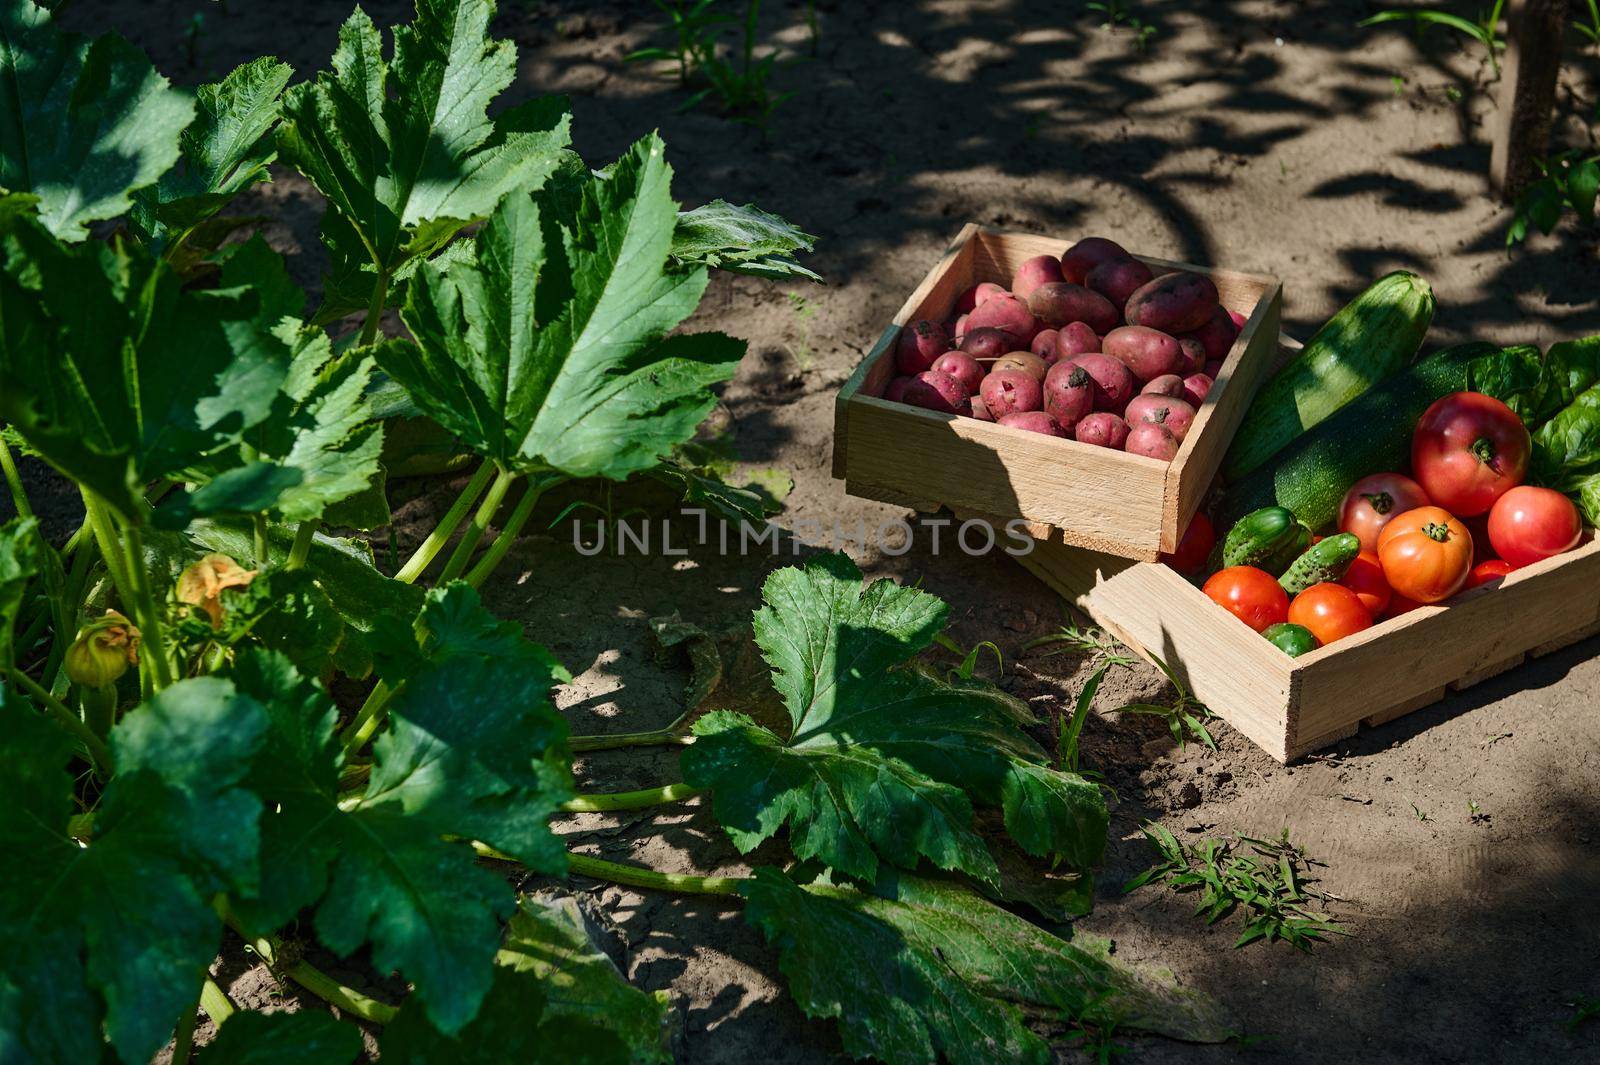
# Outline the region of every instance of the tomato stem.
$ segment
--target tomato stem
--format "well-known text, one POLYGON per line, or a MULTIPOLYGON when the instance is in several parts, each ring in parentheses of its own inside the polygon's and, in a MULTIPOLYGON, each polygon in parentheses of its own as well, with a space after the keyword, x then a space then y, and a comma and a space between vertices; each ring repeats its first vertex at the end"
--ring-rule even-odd
POLYGON ((1431 539, 1440 543, 1448 542, 1451 536, 1450 528, 1444 523, 1430 523, 1423 526, 1421 531, 1431 539))
POLYGON ((1388 514, 1392 509, 1394 505, 1393 497, 1388 492, 1377 492, 1369 494, 1363 494, 1362 498, 1366 500, 1375 512, 1380 515, 1388 514))
POLYGON ((1480 461, 1493 468, 1497 454, 1492 440, 1487 437, 1479 437, 1470 446, 1471 451, 1480 461))

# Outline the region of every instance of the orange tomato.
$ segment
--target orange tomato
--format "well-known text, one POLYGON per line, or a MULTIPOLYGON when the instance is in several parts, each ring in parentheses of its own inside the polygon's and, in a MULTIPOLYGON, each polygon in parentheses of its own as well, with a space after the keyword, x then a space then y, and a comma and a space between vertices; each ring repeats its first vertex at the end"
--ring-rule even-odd
POLYGON ((1388 607, 1392 596, 1392 591, 1384 575, 1379 557, 1375 550, 1363 549, 1338 583, 1352 590, 1374 618, 1381 616, 1388 607))
POLYGON ((1219 571, 1207 580, 1202 590, 1210 598, 1259 633, 1286 619, 1289 603, 1287 593, 1272 575, 1255 567, 1235 566, 1219 571))
POLYGON ((1477 564, 1470 571, 1465 587, 1473 588, 1507 576, 1515 569, 1510 563, 1500 559, 1491 559, 1477 564))
POLYGON ((1420 603, 1438 603, 1462 589, 1472 565, 1473 545, 1471 535, 1463 524, 1443 508, 1431 506, 1410 510, 1391 520, 1378 536, 1378 552, 1385 578, 1394 592, 1420 603))
POLYGON ((1397 473, 1378 473, 1363 478, 1355 483, 1346 495, 1341 505, 1339 520, 1339 530, 1357 535, 1363 549, 1376 550, 1378 536, 1389 521, 1408 510, 1431 504, 1422 487, 1410 478, 1397 473))
POLYGON ((1312 632, 1321 645, 1325 645, 1370 627, 1374 618, 1354 591, 1341 585, 1326 582, 1314 585, 1297 595, 1289 607, 1287 616, 1290 623, 1300 625, 1312 632))

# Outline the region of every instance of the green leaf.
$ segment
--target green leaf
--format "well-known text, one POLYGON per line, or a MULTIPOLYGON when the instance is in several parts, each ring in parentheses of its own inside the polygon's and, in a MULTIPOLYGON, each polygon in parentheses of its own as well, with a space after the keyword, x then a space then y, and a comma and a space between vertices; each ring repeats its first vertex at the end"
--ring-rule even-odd
POLYGON ((1554 401, 1558 409, 1567 406, 1580 394, 1600 381, 1600 334, 1575 340, 1553 343, 1546 354, 1545 362, 1549 369, 1555 393, 1554 401))
POLYGON ((725 520, 748 523, 759 529, 768 518, 784 509, 780 495, 755 479, 741 487, 728 482, 722 472, 714 468, 667 461, 646 475, 663 482, 680 492, 686 506, 701 508, 725 520))
POLYGON ((148 241, 159 248, 220 211, 229 201, 250 185, 270 179, 267 167, 277 156, 272 133, 279 117, 279 99, 293 72, 291 67, 271 57, 260 57, 235 69, 219 83, 200 85, 196 91, 197 115, 180 137, 181 160, 176 168, 163 175, 157 183, 134 192, 131 219, 148 241))
POLYGON ((971 825, 973 805, 1002 807, 1009 836, 1034 856, 1059 857, 1082 869, 1097 864, 1103 851, 1108 816, 1099 789, 1076 775, 1048 768, 1043 751, 1023 730, 1034 721, 1023 704, 980 682, 951 683, 903 663, 928 647, 943 627, 948 608, 934 596, 884 580, 864 586, 859 570, 844 555, 823 555, 800 567, 776 571, 763 588, 764 607, 755 614, 755 634, 792 723, 788 741, 745 715, 720 710, 695 722, 696 743, 680 756, 686 782, 713 790, 713 810, 740 850, 748 852, 787 824, 794 853, 868 881, 880 873, 879 859, 910 868, 924 857, 943 869, 959 869, 991 885, 998 884, 998 867, 971 825))
POLYGON ((395 30, 392 64, 384 59, 379 31, 358 7, 341 28, 331 70, 286 92, 278 145, 283 159, 306 175, 328 201, 342 228, 334 230, 335 271, 354 269, 357 246, 373 271, 391 279, 411 258, 432 256, 466 224, 486 216, 507 191, 535 189, 553 173, 569 140, 569 116, 563 99, 536 100, 488 119, 487 105, 514 77, 516 56, 511 42, 489 40, 487 30, 495 5, 489 0, 418 0, 416 21, 395 30))
POLYGON ((1195 1042, 1220 1042, 1231 1034, 1216 1005, 1165 980, 1131 970, 1109 960, 1107 943, 1063 940, 953 884, 903 875, 887 875, 873 894, 823 883, 801 887, 774 869, 761 868, 742 890, 748 901, 746 917, 777 948, 791 994, 810 1017, 837 1019, 846 1052, 854 1056, 901 1062, 947 1060, 957 1065, 997 1061, 1050 1062, 1049 1046, 1026 1027, 1021 1007, 1047 1010, 1100 1025, 1146 1030, 1195 1042))
POLYGON ((587 179, 573 216, 562 216, 546 196, 541 203, 517 193, 504 199, 475 241, 476 260, 442 269, 423 264, 409 288, 401 316, 418 343, 385 345, 378 353, 381 366, 407 389, 419 408, 475 450, 509 468, 553 467, 573 477, 603 476, 618 480, 655 465, 675 446, 689 439, 716 403, 709 387, 734 375, 744 344, 719 334, 665 336, 696 308, 706 285, 705 269, 665 270, 675 214, 663 144, 653 135, 638 142, 606 175, 587 179))
MULTIPOLYGON (((503 877, 477 864, 466 840, 481 839, 538 872, 562 873, 566 854, 547 822, 572 792, 565 724, 548 701, 553 677, 538 655, 445 654, 411 676, 391 706, 391 727, 373 743, 373 767, 363 795, 340 806, 335 791, 342 754, 333 733, 337 712, 319 687, 301 678, 283 656, 256 651, 241 657, 233 672, 235 683, 272 704, 273 731, 253 780, 272 812, 262 819, 262 890, 238 910, 250 927, 266 931, 314 903, 318 938, 340 955, 369 942, 378 971, 398 970, 415 985, 431 1024, 450 1035, 471 1021, 490 985, 501 923, 514 909, 514 896, 503 877)), ((476 599, 471 590, 459 584, 441 594, 476 599)))
POLYGON ((817 274, 799 265, 795 258, 796 253, 814 250, 815 238, 780 217, 748 204, 741 207, 717 200, 698 208, 678 214, 670 255, 679 265, 702 265, 772 279, 799 277, 821 281, 817 274))
POLYGON ((132 523, 145 520, 144 487, 149 481, 182 472, 206 454, 229 443, 268 413, 287 367, 258 352, 258 295, 248 289, 187 288, 178 276, 137 247, 120 244, 62 245, 28 214, 28 197, 12 196, 0 201, 0 416, 11 423, 31 448, 62 472, 96 492, 132 523))
POLYGON ((9 666, 14 660, 14 627, 23 603, 28 582, 40 572, 41 562, 37 519, 15 519, 0 526, 0 671, 9 666))
POLYGON ((312 572, 304 568, 292 571, 279 569, 260 572, 246 587, 225 589, 220 593, 224 612, 222 628, 213 630, 209 616, 196 610, 173 625, 172 640, 192 659, 209 644, 233 648, 249 641, 266 649, 284 654, 300 671, 315 677, 329 672, 344 636, 345 626, 334 605, 312 572))
POLYGON ((317 1010, 266 1014, 252 1011, 242 1011, 235 1014, 220 1028, 212 1042, 200 1050, 196 1059, 200 1065, 350 1065, 362 1054, 363 1044, 360 1029, 317 1010))
POLYGON ((1588 159, 1573 163, 1566 182, 1567 196, 1581 222, 1590 223, 1594 220, 1597 194, 1600 190, 1600 159, 1588 159))
POLYGON ((0 700, 0 800, 8 814, 0 820, 0 857, 8 871, 0 881, 0 1047, 8 1058, 73 1061, 100 1061, 99 1023, 124 1061, 147 1061, 166 1042, 221 943, 221 924, 211 906, 212 897, 252 879, 258 801, 239 787, 265 731, 265 711, 223 680, 205 678, 180 682, 128 714, 111 735, 118 766, 97 810, 94 841, 83 847, 68 835, 68 818, 74 811, 66 735, 14 700, 0 700))
POLYGON ((455 656, 475 655, 502 661, 519 661, 564 683, 572 681, 572 675, 542 646, 528 641, 519 624, 498 619, 484 608, 476 591, 462 581, 429 590, 414 624, 393 618, 381 619, 378 671, 385 680, 396 685, 455 656))
POLYGON ((1575 479, 1600 470, 1600 384, 1584 391, 1533 434, 1533 453, 1530 465, 1531 479, 1542 485, 1562 489, 1575 479))
POLYGON ((193 101, 156 72, 143 53, 117 35, 106 35, 89 42, 77 34, 59 32, 48 11, 26 0, 13 0, 0 10, 0 189, 38 196, 41 220, 51 234, 73 242, 88 237, 86 223, 118 217, 130 207, 130 190, 155 182, 179 156, 179 136, 194 114, 193 101))

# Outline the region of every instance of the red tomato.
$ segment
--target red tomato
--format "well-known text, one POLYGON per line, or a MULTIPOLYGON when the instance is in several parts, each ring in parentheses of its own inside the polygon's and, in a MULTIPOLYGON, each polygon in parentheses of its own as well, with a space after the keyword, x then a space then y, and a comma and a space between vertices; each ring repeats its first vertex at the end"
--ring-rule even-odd
POLYGON ((1205 594, 1257 632, 1286 620, 1289 604, 1287 593, 1272 575, 1255 567, 1237 566, 1221 570, 1208 579, 1203 588, 1205 594))
POLYGON ((1430 500, 1420 485, 1410 478, 1398 473, 1380 473, 1367 476, 1356 482, 1345 496, 1340 510, 1339 531, 1353 533, 1358 537, 1364 550, 1376 551, 1378 534, 1389 521, 1405 511, 1430 504, 1430 500))
POLYGON ((1445 396, 1430 406, 1416 425, 1412 443, 1412 470, 1432 503, 1456 515, 1469 516, 1485 513, 1506 490, 1523 483, 1532 444, 1528 429, 1511 409, 1495 398, 1478 393, 1460 392, 1445 396))
POLYGON ((1353 591, 1373 617, 1381 616, 1390 604, 1392 592, 1383 574, 1382 565, 1375 550, 1363 549, 1338 583, 1353 591))
POLYGON ((1488 514, 1459 519, 1467 529, 1473 541, 1473 558, 1474 564, 1496 558, 1496 553, 1492 547, 1488 534, 1488 514))
POLYGON ((1383 617, 1386 620, 1403 614, 1426 605, 1395 592, 1391 594, 1390 604, 1383 617))
POLYGON ((1378 552, 1385 577, 1394 592, 1422 603, 1436 603, 1456 593, 1464 584, 1472 563, 1472 542, 1470 534, 1460 521, 1439 506, 1414 508, 1393 520, 1380 532, 1378 552))
POLYGON ((1160 555, 1160 560, 1176 571, 1186 575, 1198 572, 1205 564, 1215 544, 1215 536, 1212 524, 1204 514, 1196 512, 1174 553, 1160 555))
POLYGON ((1519 485, 1509 490, 1495 502, 1488 519, 1489 540, 1497 553, 1514 567, 1520 567, 1568 551, 1577 544, 1582 532, 1582 524, 1576 507, 1566 496, 1552 489, 1519 485))
POLYGON ((1499 559, 1493 559, 1478 563, 1473 567, 1469 574, 1465 587, 1470 589, 1504 577, 1510 574, 1514 568, 1510 563, 1499 559))
POLYGON ((1354 591, 1341 585, 1329 583, 1319 583, 1298 594, 1288 608, 1288 622, 1308 628, 1321 644, 1325 645, 1370 627, 1374 618, 1354 591))

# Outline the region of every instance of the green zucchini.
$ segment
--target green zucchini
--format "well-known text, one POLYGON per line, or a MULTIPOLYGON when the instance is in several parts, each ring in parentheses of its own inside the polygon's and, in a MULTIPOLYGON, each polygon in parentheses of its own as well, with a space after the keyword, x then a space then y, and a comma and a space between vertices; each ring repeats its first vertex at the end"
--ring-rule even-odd
POLYGON ((1239 519, 1230 530, 1224 542, 1222 561, 1224 567, 1253 566, 1278 575, 1310 544, 1311 531, 1285 508, 1268 505, 1239 519))
POLYGON ((1344 495, 1355 481, 1369 474, 1406 468, 1415 422, 1436 399, 1467 388, 1469 367, 1475 360, 1500 350, 1491 344, 1472 342, 1437 351, 1381 386, 1356 399, 1280 453, 1274 462, 1229 487, 1221 516, 1246 513, 1273 503, 1288 509, 1313 528, 1323 528, 1335 522, 1344 495))
POLYGON ((1281 622, 1268 627, 1262 634, 1265 638, 1291 657, 1297 657, 1316 649, 1319 645, 1315 636, 1305 627, 1293 623, 1281 622))
POLYGON ((1227 480, 1241 479, 1288 446, 1305 431, 1317 425, 1376 384, 1396 374, 1415 357, 1433 317, 1435 301, 1430 285, 1415 274, 1398 270, 1375 282, 1326 322, 1306 344, 1301 354, 1278 371, 1255 396, 1224 458, 1222 469, 1227 480))
POLYGON ((1294 561, 1279 579, 1279 583, 1291 597, 1318 583, 1340 581, 1362 549, 1360 539, 1354 534, 1345 532, 1329 536, 1310 547, 1294 561))

